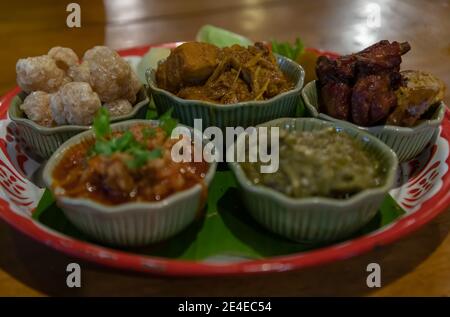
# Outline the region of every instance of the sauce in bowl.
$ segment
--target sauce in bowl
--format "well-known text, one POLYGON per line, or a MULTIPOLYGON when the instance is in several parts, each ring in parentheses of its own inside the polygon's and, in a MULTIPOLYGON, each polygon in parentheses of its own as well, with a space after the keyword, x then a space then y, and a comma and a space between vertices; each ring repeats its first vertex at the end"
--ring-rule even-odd
POLYGON ((385 180, 386 170, 377 159, 365 149, 363 143, 342 131, 337 131, 333 128, 326 128, 318 131, 306 132, 287 131, 280 128, 279 153, 279 169, 274 173, 260 173, 261 162, 252 163, 246 162, 240 164, 248 178, 256 185, 268 187, 294 198, 319 197, 324 197, 340 199, 345 199, 365 189, 381 186, 385 180))
POLYGON ((200 183, 205 191, 203 180, 210 166, 206 161, 196 162, 176 162, 171 159, 171 148, 180 139, 172 139, 167 137, 165 131, 158 127, 154 128, 141 124, 136 124, 127 131, 114 133, 105 141, 120 147, 120 142, 134 142, 134 147, 129 146, 126 151, 114 151, 110 154, 104 144, 99 146, 94 138, 76 145, 68 150, 55 168, 52 176, 54 180, 53 185, 56 194, 76 198, 87 198, 108 205, 114 205, 131 202, 146 202, 159 201, 175 193, 189 188, 200 183))

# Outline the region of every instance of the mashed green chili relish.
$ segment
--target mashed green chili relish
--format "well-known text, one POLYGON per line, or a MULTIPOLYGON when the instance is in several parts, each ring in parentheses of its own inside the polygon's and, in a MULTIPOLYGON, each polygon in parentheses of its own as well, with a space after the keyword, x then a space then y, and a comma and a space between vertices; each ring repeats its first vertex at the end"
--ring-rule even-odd
POLYGON ((241 165, 247 176, 254 184, 269 187, 294 198, 315 197, 323 197, 345 199, 365 189, 376 187, 382 185, 385 179, 385 170, 379 161, 363 147, 363 143, 344 132, 338 132, 332 128, 328 128, 318 131, 307 132, 287 131, 280 128, 279 153, 279 169, 274 173, 260 173, 261 162, 253 163, 246 162, 241 165))

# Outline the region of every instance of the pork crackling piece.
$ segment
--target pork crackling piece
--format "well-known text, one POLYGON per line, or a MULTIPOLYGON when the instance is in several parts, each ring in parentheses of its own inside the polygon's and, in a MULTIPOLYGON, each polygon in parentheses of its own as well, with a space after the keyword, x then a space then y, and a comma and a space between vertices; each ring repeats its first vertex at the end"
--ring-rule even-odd
POLYGON ((35 91, 28 95, 20 106, 20 108, 26 115, 29 119, 41 125, 46 127, 50 127, 54 125, 53 119, 51 115, 50 106, 50 96, 48 93, 41 91, 35 91))
POLYGON ((81 125, 87 125, 92 123, 95 115, 102 105, 97 93, 94 92, 89 84, 84 82, 70 82, 65 85, 55 94, 50 97, 50 109, 53 118, 58 125, 68 124, 81 125))
POLYGON ((54 59, 47 55, 41 55, 43 56, 30 57, 18 60, 16 66, 17 82, 20 88, 25 92, 30 93, 33 91, 43 91, 49 93, 56 92, 60 87, 62 85, 68 81, 64 71, 58 67, 54 59))
POLYGON ((72 66, 78 65, 79 61, 79 59, 77 55, 72 49, 64 47, 57 46, 50 49, 48 53, 48 56, 55 60, 57 66, 65 71, 66 71, 72 66))
POLYGON ((116 117, 128 114, 132 111, 133 108, 131 104, 128 100, 124 99, 119 99, 114 101, 106 103, 102 106, 109 110, 108 111, 111 117, 116 117))
POLYGON ((124 99, 127 99, 133 105, 136 101, 137 95, 142 86, 142 85, 139 79, 136 74, 133 70, 130 70, 130 77, 129 79, 127 91, 125 95, 124 94, 124 99))
POLYGON ((110 102, 121 98, 127 95, 129 91, 131 67, 117 52, 105 46, 95 46, 85 52, 83 60, 86 62, 89 69, 90 77, 90 83, 93 89, 98 95, 103 102, 110 102))
POLYGON ((83 82, 90 83, 90 72, 88 62, 85 61, 80 64, 70 66, 68 70, 67 71, 68 76, 74 81, 79 82, 83 82))

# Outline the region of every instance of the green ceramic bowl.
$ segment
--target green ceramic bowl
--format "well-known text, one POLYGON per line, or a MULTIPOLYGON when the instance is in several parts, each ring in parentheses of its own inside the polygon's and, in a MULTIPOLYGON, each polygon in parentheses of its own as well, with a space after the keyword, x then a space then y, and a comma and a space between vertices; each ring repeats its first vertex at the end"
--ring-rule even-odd
MULTIPOLYGON (((280 235, 295 241, 307 243, 328 242, 345 238, 365 226, 376 214, 384 198, 393 185, 395 180, 398 161, 394 152, 381 141, 367 133, 346 125, 312 118, 283 118, 260 125, 268 127, 275 126, 292 131, 308 131, 319 130, 330 126, 339 131, 343 130, 363 143, 363 148, 373 154, 376 159, 380 160, 387 170, 385 181, 382 186, 364 190, 348 199, 337 199, 317 197, 305 198, 293 198, 268 187, 254 185, 247 177, 239 163, 233 162, 229 164, 237 179, 238 183, 242 190, 242 198, 248 211, 259 223, 268 229, 280 235)), ((245 134, 241 134, 238 138, 235 147, 245 140, 245 134)))
MULTIPOLYGON (((12 101, 8 113, 13 125, 14 137, 21 145, 24 150, 32 157, 38 160, 43 160, 47 159, 57 150, 60 145, 73 136, 79 133, 90 129, 90 126, 70 125, 65 125, 54 127, 47 127, 41 126, 26 117, 20 106, 27 95, 21 91, 12 101)), ((145 89, 141 89, 137 96, 137 101, 133 107, 132 112, 126 115, 112 118, 111 122, 118 122, 133 119, 145 118, 149 103, 149 99, 146 94, 145 89)))
POLYGON ((302 96, 304 104, 307 110, 312 117, 317 117, 329 121, 348 124, 363 131, 370 133, 381 140, 394 150, 397 155, 400 162, 411 160, 422 152, 430 141, 438 129, 445 115, 446 105, 442 102, 438 107, 431 119, 425 120, 413 127, 403 127, 387 125, 368 127, 359 126, 349 122, 340 120, 319 112, 319 101, 315 81, 307 84, 302 91, 302 96))
MULTIPOLYGON (((201 209, 204 202, 203 185, 197 184, 190 188, 173 194, 158 202, 136 202, 120 204, 115 206, 107 206, 89 199, 72 198, 59 195, 55 195, 58 206, 62 209, 67 218, 80 230, 96 240, 110 245, 121 246, 140 246, 164 240, 180 232, 193 222, 201 209)), ((46 165, 43 172, 44 183, 54 194, 56 190, 53 186, 53 171, 68 150, 76 145, 87 141, 94 137, 93 131, 89 130, 77 135, 67 141, 51 156, 46 165)), ((131 120, 111 125, 112 131, 126 131, 131 126, 137 123, 153 127, 159 125, 159 121, 149 120, 131 120)), ((209 185, 214 176, 217 163, 211 163, 204 179, 205 185, 209 185)))
POLYGON ((268 100, 242 102, 234 104, 225 105, 212 103, 203 101, 182 99, 171 93, 163 89, 158 88, 155 79, 155 69, 149 69, 146 73, 147 81, 157 109, 159 113, 163 113, 172 107, 174 108, 173 113, 174 117, 179 119, 181 123, 193 127, 194 125, 194 119, 201 118, 203 127, 216 126, 223 130, 227 127, 235 127, 239 126, 244 127, 254 126, 260 123, 275 119, 281 117, 289 117, 294 116, 301 100, 300 92, 303 85, 305 73, 302 67, 290 59, 277 55, 276 56, 279 67, 282 71, 295 85, 293 89, 278 95, 268 100))

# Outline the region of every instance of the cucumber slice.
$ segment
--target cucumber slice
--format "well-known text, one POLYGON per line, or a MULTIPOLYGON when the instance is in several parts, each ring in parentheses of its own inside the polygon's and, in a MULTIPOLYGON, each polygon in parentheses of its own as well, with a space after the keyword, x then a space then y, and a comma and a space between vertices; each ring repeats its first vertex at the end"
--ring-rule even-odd
POLYGON ((238 44, 242 46, 248 46, 254 44, 251 40, 245 37, 227 30, 210 25, 206 25, 201 27, 196 36, 196 40, 200 42, 204 42, 209 43, 215 45, 219 47, 224 47, 231 46, 235 44, 238 44))
POLYGON ((137 66, 137 73, 138 77, 143 84, 147 84, 145 77, 145 73, 148 68, 156 69, 158 65, 158 62, 166 58, 170 55, 170 49, 166 48, 159 48, 155 47, 157 48, 152 48, 144 55, 140 61, 137 66))

